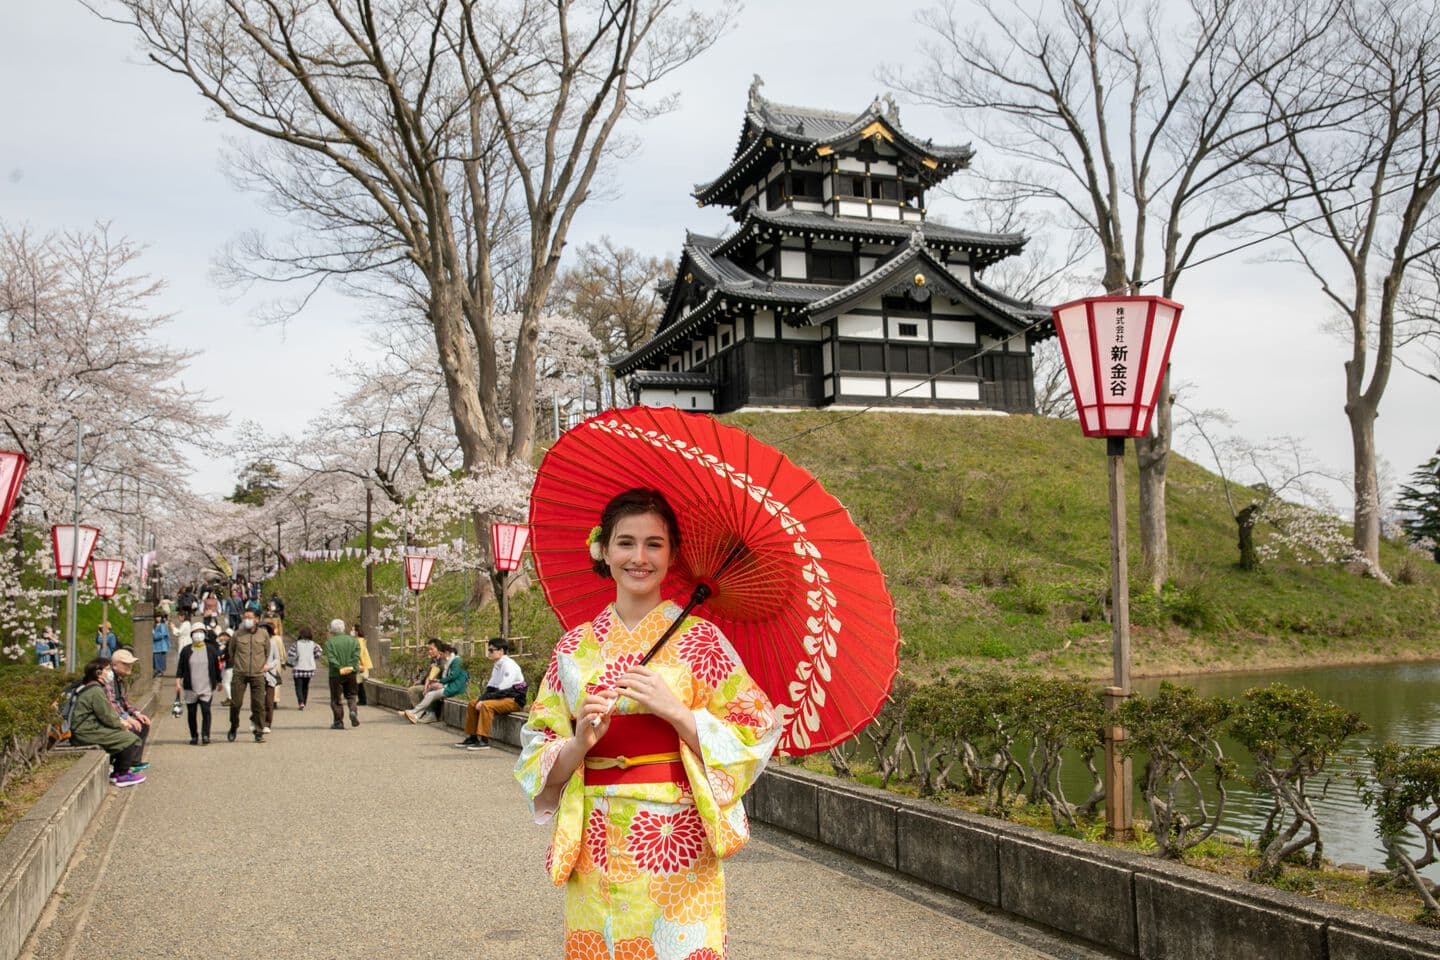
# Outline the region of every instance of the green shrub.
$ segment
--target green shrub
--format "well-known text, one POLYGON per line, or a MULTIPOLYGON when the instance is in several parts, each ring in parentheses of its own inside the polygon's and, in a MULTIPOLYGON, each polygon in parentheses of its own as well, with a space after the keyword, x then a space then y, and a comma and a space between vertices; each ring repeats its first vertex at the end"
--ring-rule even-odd
POLYGON ((47 731, 60 720, 54 706, 60 692, 72 676, 29 664, 7 664, 0 667, 0 790, 4 789, 13 777, 30 769, 48 747, 47 731))

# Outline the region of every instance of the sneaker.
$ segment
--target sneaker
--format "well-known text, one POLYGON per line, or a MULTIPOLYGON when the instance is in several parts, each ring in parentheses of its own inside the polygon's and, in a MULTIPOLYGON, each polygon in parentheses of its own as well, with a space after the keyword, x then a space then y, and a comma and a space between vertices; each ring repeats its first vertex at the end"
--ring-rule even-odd
POLYGON ((297 709, 301 711, 305 709, 305 703, 301 703, 297 705, 297 709))
POLYGON ((205 736, 201 738, 201 745, 209 745, 211 741, 209 736, 205 736))
POLYGON ((199 745, 199 737, 191 737, 189 740, 189 745, 199 745))
POLYGON ((479 738, 475 736, 467 736, 464 740, 454 743, 453 746, 459 748, 467 748, 480 742, 479 738))
POLYGON ((254 742, 261 743, 265 742, 265 736, 261 733, 258 732, 254 734, 254 742))
POLYGON ((270 727, 266 726, 260 731, 264 734, 269 734, 272 732, 270 727))
POLYGON ((130 772, 125 774, 117 776, 111 778, 111 783, 117 787, 123 788, 133 786, 144 782, 146 778, 140 773, 130 772))
POLYGON ((237 730, 233 728, 227 732, 227 741, 232 742, 236 741, 237 735, 237 730))
POLYGON ((403 716, 412 724, 416 724, 419 720, 412 711, 407 710, 402 712, 403 716))
POLYGON ((491 749, 491 744, 488 739, 482 738, 475 744, 468 745, 466 749, 472 751, 491 749))
POLYGON ((150 766, 149 762, 140 762, 131 766, 130 771, 132 773, 138 773, 146 770, 150 766))
POLYGON ((429 724, 439 722, 440 717, 428 710, 424 715, 419 717, 415 722, 429 724))
POLYGON ((344 730, 345 728, 343 721, 334 721, 329 729, 336 730, 344 730))
POLYGON ((357 711, 351 711, 349 715, 350 723, 351 727, 358 727, 360 723, 357 711))

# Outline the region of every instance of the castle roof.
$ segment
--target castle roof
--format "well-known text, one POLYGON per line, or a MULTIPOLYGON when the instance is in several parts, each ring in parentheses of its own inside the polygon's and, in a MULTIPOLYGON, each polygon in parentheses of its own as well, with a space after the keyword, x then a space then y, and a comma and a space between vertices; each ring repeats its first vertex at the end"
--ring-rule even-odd
POLYGON ((763 83, 757 74, 751 86, 744 120, 732 161, 723 173, 707 183, 696 185, 693 194, 702 206, 717 203, 738 205, 742 188, 787 152, 805 162, 834 153, 839 148, 873 135, 883 138, 913 160, 925 181, 932 184, 967 166, 974 152, 969 145, 936 145, 908 134, 900 125, 898 106, 891 96, 877 97, 860 113, 780 104, 766 99, 758 92, 763 83))

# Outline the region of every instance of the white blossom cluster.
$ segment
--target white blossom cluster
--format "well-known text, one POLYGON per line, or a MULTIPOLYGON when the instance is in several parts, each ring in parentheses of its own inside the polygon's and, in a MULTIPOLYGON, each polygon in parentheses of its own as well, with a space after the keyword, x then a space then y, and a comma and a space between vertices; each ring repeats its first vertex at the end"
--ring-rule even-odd
POLYGON ((1361 556, 1343 527, 1341 519, 1333 513, 1297 504, 1278 498, 1271 498, 1262 508, 1259 518, 1269 525, 1268 534, 1255 548, 1262 560, 1270 560, 1287 555, 1305 564, 1340 564, 1356 562, 1361 556))

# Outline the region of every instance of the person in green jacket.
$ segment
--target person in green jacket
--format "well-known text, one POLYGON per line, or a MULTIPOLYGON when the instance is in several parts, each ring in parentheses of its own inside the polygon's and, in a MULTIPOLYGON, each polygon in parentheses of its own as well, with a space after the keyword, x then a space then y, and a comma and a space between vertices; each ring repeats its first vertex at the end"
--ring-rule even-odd
POLYGON ((425 693, 413 709, 403 713, 411 723, 427 723, 440 721, 444 698, 464 695, 468 687, 469 677, 455 647, 447 642, 437 639, 432 639, 428 642, 437 649, 443 658, 436 680, 428 684, 425 693))
POLYGON ((143 782, 145 778, 136 767, 144 768, 140 761, 143 744, 141 738, 125 727, 109 700, 105 688, 114 678, 109 658, 97 657, 85 664, 81 689, 76 695, 70 721, 71 743, 98 746, 110 753, 112 765, 111 782, 119 787, 128 787, 143 782))
POLYGON ((357 702, 358 692, 358 674, 360 667, 360 647, 355 637, 345 633, 344 620, 336 619, 329 624, 329 637, 324 646, 324 655, 328 667, 332 714, 333 720, 331 729, 344 729, 341 699, 342 693, 347 704, 352 728, 359 725, 357 702))

